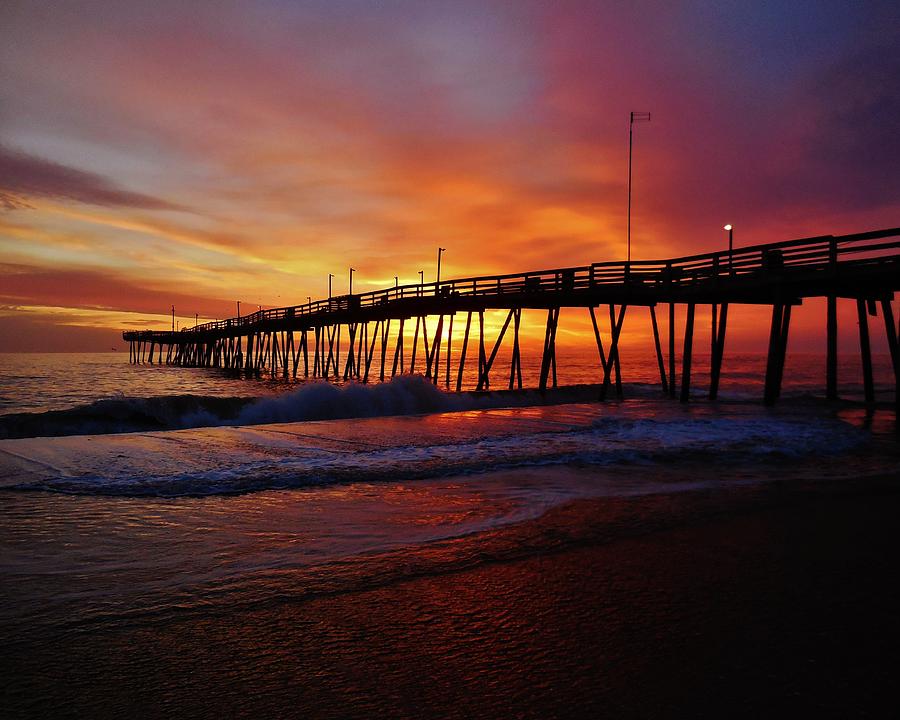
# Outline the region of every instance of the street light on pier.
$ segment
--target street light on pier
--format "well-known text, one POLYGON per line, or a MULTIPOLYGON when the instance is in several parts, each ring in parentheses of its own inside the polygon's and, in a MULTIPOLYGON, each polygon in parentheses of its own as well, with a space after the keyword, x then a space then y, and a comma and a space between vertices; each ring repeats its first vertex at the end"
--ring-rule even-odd
POLYGON ((733 228, 732 224, 727 224, 722 228, 728 232, 728 243, 729 265, 729 274, 733 274, 733 228))
POLYGON ((240 301, 237 301, 237 317, 239 318, 241 317, 241 313, 240 306, 241 305, 240 301))
POLYGON ((173 304, 171 309, 172 315, 172 332, 175 332, 175 307, 173 304))
POLYGON ((421 270, 417 272, 420 276, 420 294, 423 294, 424 290, 424 272, 425 271, 421 270))
POLYGON ((352 290, 353 274, 355 271, 355 269, 351 267, 349 269, 349 295, 352 295, 352 290))
POLYGON ((195 313, 195 326, 196 328, 199 323, 199 314, 197 313, 195 313))
POLYGON ((332 295, 332 281, 334 277, 334 274, 330 273, 329 272, 328 279, 328 298, 331 299, 332 295))
POLYGON ((438 248, 437 266, 436 283, 438 284, 440 283, 441 267, 441 261, 442 253, 447 249, 442 247, 438 248))

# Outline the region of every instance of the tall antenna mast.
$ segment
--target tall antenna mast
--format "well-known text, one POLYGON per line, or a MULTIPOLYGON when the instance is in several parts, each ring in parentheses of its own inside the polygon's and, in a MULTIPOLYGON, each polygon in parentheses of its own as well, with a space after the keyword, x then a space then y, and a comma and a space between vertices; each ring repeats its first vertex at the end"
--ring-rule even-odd
POLYGON ((630 264, 631 258, 631 213, 632 181, 632 159, 633 137, 633 125, 637 122, 645 121, 649 122, 651 117, 649 112, 637 112, 631 111, 629 121, 629 136, 628 159, 628 189, 627 212, 627 260, 630 264))

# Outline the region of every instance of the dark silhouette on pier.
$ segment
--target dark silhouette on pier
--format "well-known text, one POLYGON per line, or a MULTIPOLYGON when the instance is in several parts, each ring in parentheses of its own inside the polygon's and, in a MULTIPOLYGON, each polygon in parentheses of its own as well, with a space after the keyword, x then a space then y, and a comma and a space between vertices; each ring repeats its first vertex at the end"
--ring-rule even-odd
POLYGON ((621 396, 621 373, 618 344, 628 306, 648 307, 662 389, 686 402, 690 396, 695 306, 709 303, 712 313, 710 399, 716 400, 723 363, 729 304, 770 305, 772 310, 764 393, 764 402, 774 404, 780 395, 792 308, 808 297, 827 298, 826 328, 827 344, 826 394, 837 399, 837 298, 856 300, 866 403, 875 402, 868 320, 881 308, 900 403, 900 355, 891 302, 900 285, 900 227, 843 236, 821 236, 659 261, 607 262, 578 267, 440 281, 335 297, 205 324, 178 331, 125 331, 132 362, 164 362, 178 365, 222 368, 255 375, 354 379, 363 382, 415 371, 421 333, 426 378, 461 390, 474 316, 479 326, 477 390, 490 389, 492 367, 511 325, 513 346, 508 381, 509 389, 522 388, 519 334, 522 309, 547 310, 539 388, 556 387, 556 338, 560 307, 584 307, 590 312, 602 374, 601 398, 605 398, 613 385, 621 396), (501 309, 509 312, 494 344, 485 346, 484 311, 501 309), (682 341, 680 381, 676 374, 675 306, 687 306, 682 341), (664 357, 655 306, 667 303, 669 316, 668 363, 664 357), (465 313, 464 336, 454 370, 452 328, 455 314, 465 313), (608 306, 611 330, 605 344, 595 313, 599 306, 608 306), (405 347, 404 325, 416 319, 412 347, 405 347), (342 355, 341 336, 345 325, 348 344, 342 355), (429 343, 428 317, 437 318, 429 343), (391 348, 391 322, 399 324, 391 348), (450 326, 446 343, 442 339, 445 321, 450 326), (380 351, 378 367, 372 368, 377 346, 380 351))

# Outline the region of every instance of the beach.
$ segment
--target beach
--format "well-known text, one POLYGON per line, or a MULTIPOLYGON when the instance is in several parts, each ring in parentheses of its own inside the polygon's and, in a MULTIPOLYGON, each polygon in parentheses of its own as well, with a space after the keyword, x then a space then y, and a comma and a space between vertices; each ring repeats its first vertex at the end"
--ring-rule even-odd
MULTIPOLYGON (((821 717, 876 717, 890 708, 893 669, 898 663, 898 593, 891 582, 898 496, 895 477, 869 478, 857 484, 743 490, 725 498, 702 492, 641 502, 582 500, 562 505, 538 519, 507 527, 488 542, 478 538, 480 558, 460 561, 449 571, 428 570, 373 580, 370 587, 285 595, 232 606, 218 604, 67 632, 43 643, 5 644, 7 717, 425 717, 702 717, 813 713, 821 717)), ((465 557, 467 550, 449 548, 443 552, 465 557)))
MULTIPOLYGON (((886 403, 872 411, 852 401, 829 403, 798 386, 774 409, 735 393, 727 401, 680 404, 641 384, 625 385, 625 400, 597 404, 595 385, 573 385, 557 393, 444 394, 418 376, 376 386, 267 385, 254 397, 255 382, 185 373, 188 394, 159 396, 156 389, 171 373, 160 367, 130 395, 105 396, 85 382, 82 403, 72 402, 65 369, 46 394, 30 396, 32 412, 2 415, 7 438, 0 440, 0 632, 4 717, 298 717, 754 717, 775 712, 838 717, 875 717, 887 701, 899 630, 891 580, 900 465, 895 414, 886 403)), ((133 369, 86 359, 107 387, 126 381, 133 369)))

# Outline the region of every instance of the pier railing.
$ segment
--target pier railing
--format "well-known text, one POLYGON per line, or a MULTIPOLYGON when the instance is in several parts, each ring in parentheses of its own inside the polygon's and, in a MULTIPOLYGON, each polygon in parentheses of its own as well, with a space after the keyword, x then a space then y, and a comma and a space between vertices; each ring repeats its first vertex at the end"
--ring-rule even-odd
POLYGON ((130 344, 130 362, 158 361, 166 345, 166 364, 223 368, 247 374, 290 377, 339 378, 368 382, 376 354, 378 379, 416 372, 416 354, 421 336, 426 378, 451 386, 453 317, 462 311, 466 325, 456 363, 456 389, 461 390, 473 315, 478 335, 478 390, 490 389, 490 373, 508 328, 513 338, 508 388, 523 387, 519 333, 523 308, 548 311, 538 389, 556 386, 556 334, 561 307, 588 308, 602 368, 601 398, 615 382, 616 394, 622 395, 618 344, 626 309, 631 305, 648 307, 662 390, 673 396, 679 383, 682 402, 689 397, 696 306, 709 304, 711 321, 710 399, 716 400, 722 365, 729 304, 771 305, 772 313, 764 397, 769 405, 778 399, 783 375, 792 307, 809 297, 826 297, 826 396, 837 398, 837 298, 851 298, 856 304, 866 403, 875 402, 868 320, 880 304, 896 382, 896 399, 900 405, 900 355, 892 301, 900 283, 900 228, 849 235, 814 237, 656 261, 610 262, 521 273, 453 279, 340 296, 200 325, 180 331, 126 331, 122 335, 130 344), (484 314, 489 309, 504 309, 508 314, 492 347, 486 344, 484 314), (676 336, 675 305, 686 305, 680 384, 676 375, 676 336), (655 306, 668 304, 668 366, 667 370, 655 306), (609 335, 604 343, 594 309, 609 305, 609 335), (416 320, 407 363, 404 321, 416 320), (438 317, 429 340, 427 317, 438 317), (341 330, 345 327, 347 343, 342 354, 341 330), (448 323, 446 339, 442 333, 445 316, 448 323))
POLYGON ((342 295, 298 305, 268 309, 234 318, 206 323, 182 330, 186 332, 232 331, 280 321, 299 321, 337 312, 382 307, 398 301, 420 298, 497 298, 506 295, 538 295, 544 293, 571 293, 615 286, 657 288, 676 288, 708 284, 725 285, 756 280, 763 282, 776 281, 787 273, 825 274, 843 268, 879 264, 884 258, 900 258, 900 228, 841 236, 820 236, 752 246, 663 260, 594 263, 590 265, 498 275, 480 276, 401 286, 350 295, 342 295))

